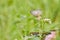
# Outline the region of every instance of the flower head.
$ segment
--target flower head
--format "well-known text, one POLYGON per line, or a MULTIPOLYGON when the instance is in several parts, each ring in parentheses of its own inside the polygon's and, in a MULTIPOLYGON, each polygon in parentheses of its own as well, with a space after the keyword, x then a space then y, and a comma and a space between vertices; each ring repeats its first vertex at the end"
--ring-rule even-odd
POLYGON ((41 19, 42 11, 38 9, 36 10, 32 10, 31 13, 34 17, 35 16, 38 21, 41 19))
POLYGON ((32 10, 31 13, 32 15, 37 16, 41 16, 42 15, 42 11, 40 10, 32 10))
POLYGON ((50 24, 52 23, 51 20, 51 19, 46 18, 45 17, 44 22, 46 22, 50 24))
POLYGON ((47 35, 45 38, 45 40, 52 40, 53 39, 54 40, 56 37, 56 32, 57 31, 53 30, 52 29, 51 34, 47 35))

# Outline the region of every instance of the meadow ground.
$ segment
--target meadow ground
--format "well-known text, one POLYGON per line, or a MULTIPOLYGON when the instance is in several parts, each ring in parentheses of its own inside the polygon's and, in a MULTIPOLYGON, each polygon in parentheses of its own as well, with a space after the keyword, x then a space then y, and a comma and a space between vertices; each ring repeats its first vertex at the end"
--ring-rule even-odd
MULTIPOLYGON (((0 40, 23 40, 23 36, 25 35, 29 35, 30 32, 36 31, 40 32, 45 31, 46 32, 51 30, 54 29, 57 31, 57 35, 56 40, 60 40, 60 31, 59 33, 60 29, 60 0, 0 0, 0 40), (36 21, 35 17, 36 18, 35 16, 34 18, 34 16, 30 14, 30 11, 34 9, 41 9, 43 13, 42 14, 42 19, 47 18, 51 19, 52 23, 51 24, 45 23, 42 21, 40 22, 36 21), (40 28, 37 28, 38 26, 40 28), (36 30, 33 29, 35 29, 36 27, 36 30), (37 24, 38 24, 38 25, 37 26, 37 24)), ((37 40, 37 39, 36 38, 36 40, 37 40)))

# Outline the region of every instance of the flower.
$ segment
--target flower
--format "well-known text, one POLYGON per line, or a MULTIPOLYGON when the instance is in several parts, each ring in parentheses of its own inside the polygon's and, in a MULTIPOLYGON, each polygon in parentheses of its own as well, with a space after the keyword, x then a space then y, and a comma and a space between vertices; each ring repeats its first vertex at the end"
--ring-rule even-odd
POLYGON ((31 13, 32 15, 37 16, 41 16, 42 15, 42 11, 38 9, 39 10, 32 10, 31 13))
POLYGON ((34 17, 35 16, 38 21, 41 19, 42 11, 38 9, 36 10, 32 10, 31 13, 34 17))
POLYGON ((53 39, 54 40, 56 37, 56 31, 51 31, 51 34, 47 35, 45 38, 45 40, 52 40, 53 39))
POLYGON ((46 18, 45 17, 44 22, 48 22, 49 24, 53 23, 51 21, 51 19, 46 18))

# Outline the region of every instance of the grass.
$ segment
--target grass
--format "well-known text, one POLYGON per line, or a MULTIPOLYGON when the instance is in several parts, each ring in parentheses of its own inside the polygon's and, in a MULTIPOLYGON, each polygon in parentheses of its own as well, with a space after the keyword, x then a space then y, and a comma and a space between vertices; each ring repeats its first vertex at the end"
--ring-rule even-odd
POLYGON ((58 34, 59 30, 57 30, 59 27, 60 29, 60 24, 59 26, 60 22, 60 0, 0 0, 0 40, 17 40, 15 39, 19 40, 23 40, 23 36, 26 35, 27 35, 31 32, 33 31, 37 31, 42 32, 42 30, 43 30, 47 31, 46 29, 47 29, 49 30, 48 31, 53 29, 56 29, 57 31, 58 35, 57 36, 57 40, 60 40, 59 38, 59 34, 60 34, 59 32, 58 34), (43 13, 42 18, 47 18, 51 19, 52 23, 53 24, 48 25, 50 24, 44 24, 44 22, 40 23, 40 22, 33 21, 35 20, 35 17, 30 14, 30 11, 34 9, 42 9, 43 13), (38 30, 34 30, 35 27, 38 26, 39 24, 39 29, 38 30), (41 28, 42 25, 43 28, 41 28), (36 24, 39 23, 38 25, 36 24), (40 25, 41 23, 41 27, 40 25), (50 29, 48 29, 48 28, 49 28, 50 29))

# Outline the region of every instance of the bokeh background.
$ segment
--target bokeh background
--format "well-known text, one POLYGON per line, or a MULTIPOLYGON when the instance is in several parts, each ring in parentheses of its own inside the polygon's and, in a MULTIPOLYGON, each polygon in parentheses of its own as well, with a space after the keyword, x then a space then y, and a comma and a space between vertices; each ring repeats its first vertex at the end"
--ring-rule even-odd
MULTIPOLYGON (((30 34, 28 33, 34 31, 34 29, 37 23, 38 23, 40 22, 35 22, 34 19, 35 21, 35 17, 30 14, 30 11, 34 9, 41 9, 43 11, 42 16, 42 18, 47 18, 51 19, 52 23, 53 24, 44 24, 44 22, 40 23, 41 24, 44 28, 41 30, 40 31, 41 27, 40 26, 39 30, 36 30, 40 32, 43 30, 47 31, 48 30, 48 31, 54 29, 58 30, 57 31, 57 36, 56 40, 60 40, 60 32, 59 34, 60 28, 60 0, 0 0, 0 40, 23 40, 23 36, 26 35, 30 34), (50 29, 48 29, 48 28, 49 28, 50 29)), ((38 25, 39 27, 39 24, 38 25)))

